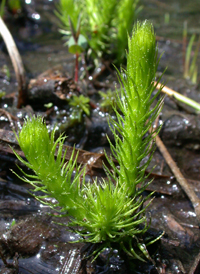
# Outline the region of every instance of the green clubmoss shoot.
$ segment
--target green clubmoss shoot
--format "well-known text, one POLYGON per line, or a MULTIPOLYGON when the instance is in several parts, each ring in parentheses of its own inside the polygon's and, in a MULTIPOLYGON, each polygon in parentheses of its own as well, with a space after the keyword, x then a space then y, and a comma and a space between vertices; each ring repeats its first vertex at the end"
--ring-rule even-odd
POLYGON ((80 241, 92 243, 99 243, 99 248, 92 254, 97 256, 106 248, 117 244, 119 249, 136 259, 150 258, 145 245, 150 243, 144 243, 141 236, 148 230, 149 226, 147 221, 146 212, 149 202, 144 205, 145 201, 150 200, 151 194, 145 198, 140 194, 146 189, 145 178, 145 171, 150 162, 154 149, 152 142, 159 129, 147 134, 153 122, 158 115, 162 106, 162 99, 157 99, 161 90, 153 95, 155 76, 159 60, 154 31, 152 25, 146 21, 134 26, 132 36, 128 38, 127 70, 118 71, 121 87, 120 91, 116 91, 117 97, 117 107, 113 106, 116 115, 117 121, 110 118, 110 126, 115 139, 115 146, 110 142, 112 154, 120 165, 116 166, 111 157, 106 156, 112 170, 104 167, 108 177, 100 182, 85 183, 85 167, 76 164, 77 156, 74 150, 68 163, 64 163, 63 143, 65 138, 61 136, 54 142, 55 130, 49 135, 47 128, 41 117, 32 117, 26 120, 19 134, 18 141, 20 146, 23 151, 28 162, 24 160, 16 153, 17 158, 27 166, 34 171, 34 175, 24 174, 23 180, 33 185, 35 191, 41 190, 45 195, 35 197, 44 203, 44 198, 53 197, 57 200, 57 205, 45 202, 55 208, 60 207, 63 214, 70 217, 70 223, 81 237, 80 241), (148 160, 144 163, 140 162, 149 155, 148 160), (55 159, 56 146, 58 151, 55 159), (140 182, 141 188, 137 188, 140 182), (155 103, 153 108, 150 106, 155 103))

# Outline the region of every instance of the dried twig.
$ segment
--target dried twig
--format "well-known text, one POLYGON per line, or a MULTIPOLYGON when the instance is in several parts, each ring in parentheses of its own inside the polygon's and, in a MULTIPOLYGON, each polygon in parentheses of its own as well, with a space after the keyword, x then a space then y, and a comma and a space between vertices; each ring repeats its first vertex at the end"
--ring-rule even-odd
POLYGON ((7 118, 10 123, 11 128, 14 130, 15 130, 15 125, 13 121, 14 119, 14 121, 18 121, 18 119, 16 117, 5 110, 1 108, 0 109, 0 117, 1 115, 1 114, 7 117, 7 118))
POLYGON ((17 107, 19 108, 23 105, 25 104, 26 96, 26 84, 25 73, 23 65, 22 60, 19 53, 15 43, 9 31, 1 17, 0 18, 0 33, 5 43, 10 57, 13 65, 17 80, 18 84, 18 100, 17 107))
POLYGON ((189 272, 189 274, 198 274, 200 270, 200 254, 199 252, 195 259, 193 264, 189 272))
POLYGON ((163 143, 159 136, 155 136, 156 144, 166 161, 173 173, 180 185, 190 200, 193 205, 196 215, 196 217, 200 225, 200 200, 197 196, 193 189, 192 189, 191 185, 189 185, 187 181, 184 177, 180 170, 173 159, 172 158, 167 149, 163 143))
MULTIPOLYGON (((200 112, 200 104, 193 100, 173 90, 165 86, 164 86, 161 91, 171 97, 173 97, 179 101, 188 105, 193 108, 198 112, 200 112)), ((160 89, 162 85, 159 83, 158 82, 156 88, 159 89, 160 89)), ((155 83, 156 85, 156 82, 155 83)))

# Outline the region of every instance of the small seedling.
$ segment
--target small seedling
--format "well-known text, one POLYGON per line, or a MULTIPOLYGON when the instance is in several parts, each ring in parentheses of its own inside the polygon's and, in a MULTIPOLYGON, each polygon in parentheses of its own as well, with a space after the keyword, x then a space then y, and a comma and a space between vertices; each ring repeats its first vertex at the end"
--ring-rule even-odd
POLYGON ((101 100, 100 104, 101 108, 102 108, 106 111, 110 112, 113 111, 113 107, 117 107, 117 101, 116 92, 111 90, 112 89, 110 89, 105 92, 99 91, 99 95, 101 96, 101 100))
MULTIPOLYGON (((79 123, 81 120, 82 114, 85 113, 88 117, 90 114, 90 108, 89 104, 90 100, 89 98, 82 95, 78 96, 74 95, 71 99, 70 98, 69 105, 73 107, 72 113, 74 110, 77 114, 78 111, 79 123)), ((73 114, 72 115, 73 117, 73 114)))
POLYGON ((76 3, 80 1, 66 0, 60 0, 59 4, 57 6, 57 10, 55 10, 55 13, 60 20, 62 24, 61 25, 61 29, 58 31, 64 35, 64 39, 68 41, 63 45, 69 46, 68 47, 69 52, 75 55, 75 69, 74 78, 75 82, 78 82, 78 79, 79 55, 86 50, 87 46, 87 41, 84 35, 80 32, 82 27, 81 12, 81 7, 82 7, 81 3, 76 3))
POLYGON ((2 69, 1 70, 3 74, 5 74, 7 81, 10 81, 10 71, 7 65, 3 65, 2 69))
POLYGON ((78 63, 79 55, 86 50, 87 46, 87 41, 85 37, 81 34, 80 35, 81 21, 81 17, 79 14, 76 25, 76 30, 73 22, 70 16, 68 16, 70 32, 67 32, 64 30, 59 31, 67 37, 67 42, 64 44, 68 46, 68 48, 69 52, 75 55, 75 70, 74 81, 77 82, 78 82, 78 74, 79 70, 78 67, 79 67, 78 63), (69 37, 69 33, 71 34, 69 37))
POLYGON ((110 126, 115 139, 115 146, 109 141, 112 153, 112 157, 105 155, 112 169, 105 166, 107 178, 100 181, 95 180, 88 184, 85 179, 86 168, 76 163, 78 155, 74 150, 69 161, 64 163, 66 151, 63 155, 63 145, 65 138, 61 135, 54 143, 55 128, 49 137, 47 128, 41 117, 31 117, 26 120, 17 138, 20 146, 23 151, 28 162, 24 160, 16 153, 17 158, 29 168, 34 171, 34 175, 24 174, 23 180, 33 185, 33 193, 37 199, 55 209, 60 210, 61 216, 69 216, 70 220, 68 225, 81 236, 79 241, 86 242, 92 244, 99 244, 92 254, 95 258, 106 248, 115 248, 133 258, 143 261, 150 258, 146 247, 157 239, 147 241, 142 237, 149 227, 146 214, 147 208, 151 201, 152 192, 147 197, 143 197, 142 193, 150 182, 145 185, 145 171, 151 160, 154 149, 152 143, 159 129, 155 129, 148 136, 147 134, 153 122, 158 115, 162 106, 162 98, 158 99, 160 89, 153 95, 155 76, 159 60, 154 31, 150 22, 136 23, 132 35, 128 40, 127 70, 118 71, 121 89, 116 91, 118 109, 113 107, 117 119, 109 118, 110 126), (57 200, 57 204, 51 204, 50 196, 57 200), (38 191, 42 191, 44 195, 39 197, 38 191), (113 161, 113 157, 117 159, 118 165, 113 161), (57 147, 57 157, 54 156, 57 147), (153 108, 150 106, 155 103, 153 108), (141 161, 148 158, 145 162, 141 161))

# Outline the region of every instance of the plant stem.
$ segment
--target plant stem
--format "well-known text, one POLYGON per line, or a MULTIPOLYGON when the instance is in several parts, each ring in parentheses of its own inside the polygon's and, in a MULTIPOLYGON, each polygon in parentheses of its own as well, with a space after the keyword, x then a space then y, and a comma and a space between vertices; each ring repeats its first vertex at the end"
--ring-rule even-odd
POLYGON ((77 84, 78 80, 78 72, 79 66, 78 62, 79 54, 77 53, 76 52, 75 59, 76 57, 75 62, 75 75, 74 80, 77 84))
POLYGON ((183 28, 183 68, 184 76, 187 72, 186 71, 186 57, 187 41, 187 21, 184 21, 183 28))

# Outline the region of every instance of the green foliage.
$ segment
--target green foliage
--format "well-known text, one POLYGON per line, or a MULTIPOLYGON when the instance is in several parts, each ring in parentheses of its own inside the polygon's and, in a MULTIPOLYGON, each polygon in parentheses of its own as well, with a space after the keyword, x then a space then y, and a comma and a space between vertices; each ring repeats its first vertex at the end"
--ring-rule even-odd
POLYGON ((8 0, 7 3, 7 4, 9 8, 12 12, 12 13, 16 14, 14 13, 19 13, 22 9, 22 1, 20 0, 8 0))
POLYGON ((197 83, 198 67, 196 63, 197 63, 197 60, 199 48, 200 43, 200 39, 199 37, 198 43, 195 49, 195 52, 192 58, 192 49, 195 39, 195 35, 192 35, 189 42, 186 53, 185 63, 184 74, 184 78, 189 79, 190 79, 193 84, 195 84, 197 83))
MULTIPOLYGON (((194 55, 192 50, 194 46, 196 36, 193 34, 190 39, 189 43, 187 47, 185 55, 184 70, 184 78, 191 80, 191 81, 193 84, 197 84, 198 68, 197 63, 197 59, 199 50, 200 42, 200 36, 197 42, 197 44, 194 51, 194 55)), ((184 22, 183 39, 183 44, 187 42, 187 22, 184 22)))
POLYGON ((14 14, 20 12, 22 9, 22 4, 21 0, 8 0, 6 4, 6 0, 2 0, 0 6, 0 16, 3 17, 4 13, 5 6, 7 3, 7 6, 14 14))
POLYGON ((53 103, 52 102, 48 102, 50 103, 44 104, 44 108, 45 107, 48 109, 52 107, 53 107, 53 103))
POLYGON ((0 16, 3 17, 5 5, 6 4, 6 0, 2 0, 0 6, 0 16))
POLYGON ((81 242, 96 243, 100 243, 99 249, 95 250, 92 255, 96 258, 104 249, 109 247, 112 248, 117 245, 119 249, 124 251, 130 256, 136 259, 145 260, 141 257, 149 258, 147 252, 141 253, 140 250, 140 242, 137 238, 137 235, 141 236, 143 234, 147 231, 149 227, 144 213, 148 205, 143 207, 144 200, 141 197, 138 199, 131 198, 126 190, 126 182, 120 187, 117 181, 115 186, 113 183, 111 177, 108 176, 108 180, 102 180, 101 184, 95 181, 91 184, 85 184, 81 191, 83 196, 85 199, 82 204, 77 205, 85 215, 83 219, 74 219, 70 225, 82 227, 82 231, 78 230, 75 231, 83 237, 81 242), (142 224, 141 228, 138 227, 142 224))
MULTIPOLYGON (((68 17, 69 25, 71 36, 68 37, 68 34, 67 36, 68 38, 66 43, 64 44, 67 45, 68 45, 69 52, 73 54, 79 54, 85 51, 87 47, 87 41, 85 37, 81 34, 80 35, 81 21, 81 16, 79 15, 76 28, 75 27, 73 21, 72 21, 70 16, 68 17)), ((65 30, 61 30, 61 34, 62 33, 66 35, 66 31, 65 30)))
POLYGON ((106 156, 112 168, 111 172, 106 166, 107 179, 90 183, 85 183, 85 168, 81 169, 76 163, 77 156, 74 151, 68 163, 64 163, 62 159, 62 150, 64 139, 61 135, 54 143, 55 130, 49 135, 46 127, 41 118, 33 117, 25 121, 18 138, 18 142, 28 161, 27 163, 16 153, 18 159, 35 172, 35 176, 26 174, 24 180, 34 186, 34 191, 42 190, 45 195, 36 197, 43 202, 45 197, 53 197, 57 200, 57 204, 46 203, 53 207, 60 206, 63 214, 69 216, 71 221, 69 225, 73 227, 81 237, 80 241, 99 244, 93 255, 97 256, 107 247, 117 247, 136 259, 144 260, 144 257, 150 259, 145 244, 151 244, 143 241, 142 236, 148 229, 148 225, 145 212, 150 202, 145 203, 150 197, 143 198, 141 194, 146 187, 145 182, 146 178, 144 172, 150 161, 153 150, 152 142, 156 131, 148 135, 148 131, 159 112, 163 101, 159 99, 151 111, 149 108, 159 95, 159 90, 152 98, 152 93, 154 89, 154 79, 158 63, 155 36, 151 24, 146 21, 142 23, 137 23, 129 40, 129 52, 127 58, 127 71, 123 70, 119 75, 122 90, 117 91, 117 105, 119 111, 114 107, 117 121, 110 118, 111 127, 115 140, 115 146, 110 143, 113 156, 118 160, 119 166, 115 165, 111 157, 106 156), (149 159, 141 165, 141 160, 150 154, 149 159), (57 159, 53 158, 58 145, 57 159), (76 165, 76 172, 72 178, 72 174, 76 165), (142 184, 141 189, 137 188, 138 183, 142 184))
POLYGON ((136 1, 130 0, 122 0, 124 1, 119 1, 119 3, 117 9, 117 13, 114 18, 114 22, 113 25, 118 27, 117 28, 117 32, 115 51, 116 59, 116 63, 119 64, 124 60, 126 51, 124 50, 127 50, 128 46, 127 42, 128 34, 131 34, 131 32, 135 18, 137 18, 138 13, 141 11, 141 7, 137 8, 139 1, 140 0, 134 0, 136 1))
POLYGON ((79 18, 79 16, 83 7, 83 1, 79 0, 60 0, 58 6, 57 4, 57 9, 55 12, 57 16, 60 20, 62 25, 60 26, 63 27, 65 31, 65 35, 69 36, 72 35, 71 30, 69 19, 70 18, 72 22, 75 29, 76 29, 78 24, 79 18))
POLYGON ((116 15, 116 10, 117 2, 112 0, 111 1, 99 0, 101 1, 91 0, 85 0, 85 12, 87 15, 87 26, 88 36, 91 37, 89 43, 90 43, 90 47, 94 54, 95 52, 99 58, 100 57, 101 57, 103 53, 111 54, 111 46, 113 42, 113 35, 115 35, 115 31, 116 31, 113 27, 112 23, 115 15, 116 15))
POLYGON ((10 225, 10 229, 11 228, 16 224, 16 220, 14 219, 13 219, 10 225))
POLYGON ((6 95, 6 92, 4 92, 0 90, 0 99, 6 95))
POLYGON ((8 81, 10 81, 10 71, 7 65, 3 65, 2 69, 1 70, 5 75, 8 81))
MULTIPOLYGON (((75 54, 76 58, 75 65, 75 73, 74 78, 75 82, 78 82, 78 63, 79 54, 80 54, 86 50, 87 46, 87 41, 85 37, 81 34, 80 35, 81 23, 81 15, 79 14, 71 19, 70 15, 70 8, 69 11, 68 18, 67 22, 70 23, 64 26, 68 29, 66 30, 61 30, 61 34, 62 33, 67 37, 67 41, 64 45, 68 45, 69 52, 73 54, 75 54)), ((63 18, 62 16, 66 17, 65 12, 63 15, 59 13, 57 13, 60 19, 63 20, 63 18)), ((62 11, 62 6, 60 6, 60 10, 62 11)), ((71 16, 74 16, 73 12, 72 12, 71 16)), ((73 7, 72 10, 73 11, 73 7)))
POLYGON ((94 59, 100 58, 106 55, 114 57, 114 63, 119 64, 125 59, 125 49, 127 49, 127 33, 130 33, 136 16, 140 9, 137 9, 138 0, 98 0, 100 1, 92 0, 85 0, 81 1, 75 0, 60 0, 59 4, 57 8, 56 14, 62 23, 62 28, 61 32, 69 38, 72 34, 72 30, 69 21, 69 17, 76 29, 80 22, 80 34, 84 36, 89 45, 88 48, 94 59))

